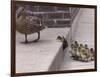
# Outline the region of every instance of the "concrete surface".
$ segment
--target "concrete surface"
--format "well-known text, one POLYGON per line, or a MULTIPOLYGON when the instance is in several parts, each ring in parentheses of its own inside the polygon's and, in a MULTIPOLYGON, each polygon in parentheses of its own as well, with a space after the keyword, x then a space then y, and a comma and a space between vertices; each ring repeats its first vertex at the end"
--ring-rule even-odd
MULTIPOLYGON (((88 62, 83 62, 72 60, 67 48, 63 53, 61 49, 62 43, 57 41, 56 39, 58 35, 62 35, 67 36, 68 33, 68 36, 72 35, 71 39, 79 41, 81 43, 85 43, 89 45, 89 47, 93 47, 94 49, 94 10, 92 9, 81 9, 79 13, 80 13, 76 18, 75 22, 72 26, 72 28, 74 24, 74 29, 70 29, 71 30, 75 30, 69 32, 69 30, 68 28, 48 28, 42 31, 41 32, 41 38, 38 43, 33 43, 25 45, 26 44, 21 44, 20 42, 24 41, 24 35, 21 34, 17 32, 16 35, 16 69, 17 67, 16 71, 17 73, 28 72, 36 72, 56 70, 69 70, 86 69, 90 69, 94 68, 94 61, 88 62)), ((35 39, 38 36, 35 34, 33 34, 28 36, 28 39, 31 40, 35 39)))
MULTIPOLYGON (((70 36, 71 34, 73 38, 71 38, 74 42, 76 40, 80 43, 86 44, 85 43, 89 45, 87 46, 94 48, 94 9, 88 9, 82 8, 84 9, 81 9, 77 17, 76 18, 75 22, 76 23, 72 24, 72 29, 70 29, 74 31, 69 32, 70 36)), ((69 54, 69 50, 68 52, 69 48, 68 50, 67 48, 64 60, 61 66, 60 70, 70 70, 85 69, 94 69, 94 61, 88 62, 83 62, 72 60, 69 54)))
MULTIPOLYGON (((58 35, 62 35, 66 36, 69 30, 69 28, 47 28, 42 31, 41 32, 41 37, 39 41, 35 43, 27 44, 26 44, 19 43, 24 41, 24 35, 20 34, 21 33, 16 32, 16 71, 17 73, 28 72, 36 72, 52 70, 56 70, 59 66, 59 65, 62 60, 61 50, 60 48, 61 48, 62 43, 56 40, 56 39, 58 35), (58 67, 55 68, 53 65, 52 67, 52 65, 53 64, 58 67), (57 61, 58 56, 59 58, 57 61), (54 61, 57 60, 56 62, 54 61), (60 63, 59 61, 60 59, 60 63)), ((30 35, 28 36, 28 40, 32 40, 36 39, 37 35, 35 34, 30 35)))

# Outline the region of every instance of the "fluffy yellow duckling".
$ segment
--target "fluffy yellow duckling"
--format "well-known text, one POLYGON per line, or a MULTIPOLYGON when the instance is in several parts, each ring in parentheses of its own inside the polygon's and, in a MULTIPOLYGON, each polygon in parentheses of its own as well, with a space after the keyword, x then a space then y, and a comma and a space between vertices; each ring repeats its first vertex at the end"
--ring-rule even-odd
POLYGON ((78 42, 76 40, 74 43, 74 47, 78 48, 79 46, 78 42))
POLYGON ((63 44, 63 50, 68 47, 68 43, 65 37, 64 36, 60 37, 62 36, 58 36, 57 39, 58 40, 62 42, 63 44))
POLYGON ((82 49, 80 55, 81 53, 81 57, 82 61, 88 61, 87 58, 87 54, 85 49, 82 49))

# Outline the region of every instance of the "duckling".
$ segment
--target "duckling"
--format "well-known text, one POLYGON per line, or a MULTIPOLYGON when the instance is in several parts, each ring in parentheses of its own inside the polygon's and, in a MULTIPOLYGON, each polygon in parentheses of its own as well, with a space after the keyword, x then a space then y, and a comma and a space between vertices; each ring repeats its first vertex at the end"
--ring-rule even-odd
POLYGON ((21 33, 25 35, 25 42, 23 43, 29 43, 29 41, 27 39, 27 35, 30 34, 34 33, 38 33, 38 38, 35 40, 30 42, 37 42, 40 38, 40 31, 44 29, 46 27, 42 26, 41 27, 42 23, 41 19, 35 16, 31 16, 26 12, 25 7, 22 7, 16 17, 16 30, 21 33))
POLYGON ((57 39, 58 40, 60 40, 63 44, 63 50, 68 47, 68 43, 64 36, 60 37, 62 36, 58 36, 57 39))
POLYGON ((87 54, 87 58, 89 62, 90 60, 91 62, 92 54, 90 51, 90 49, 89 49, 87 44, 85 44, 85 50, 87 54))
POLYGON ((74 47, 74 44, 71 44, 71 49, 75 48, 74 47))
POLYGON ((74 44, 71 44, 71 51, 70 51, 73 59, 81 61, 86 62, 93 60, 94 60, 94 52, 93 48, 91 48, 89 49, 87 44, 83 45, 84 44, 78 44, 77 40, 76 42, 75 40, 74 44))
POLYGON ((71 47, 70 54, 71 52, 71 57, 75 57, 74 45, 72 44, 71 43, 71 47))
POLYGON ((83 44, 80 44, 80 48, 84 48, 83 44))
POLYGON ((91 61, 91 56, 89 48, 85 49, 86 53, 86 57, 87 61, 91 61))
POLYGON ((74 43, 74 47, 78 48, 79 46, 78 42, 76 40, 74 43))
POLYGON ((80 55, 78 48, 79 45, 77 41, 75 41, 74 44, 71 44, 71 54, 74 59, 78 60, 78 59, 80 55))
POLYGON ((87 49, 88 47, 87 43, 86 45, 85 43, 84 48, 87 49))
POLYGON ((79 56, 78 55, 78 49, 76 48, 72 49, 74 50, 73 53, 74 51, 73 55, 73 59, 78 60, 79 56))
POLYGON ((76 54, 78 58, 79 61, 81 59, 81 55, 78 47, 77 50, 76 54))
POLYGON ((79 51, 78 57, 79 55, 79 60, 82 60, 81 53, 81 47, 78 47, 78 53, 79 51))
POLYGON ((87 61, 87 54, 85 49, 83 45, 84 44, 80 44, 79 50, 80 54, 80 59, 79 57, 80 61, 87 61))
POLYGON ((63 42, 63 38, 60 36, 58 36, 57 39, 58 41, 63 42))
POLYGON ((91 60, 94 60, 94 52, 93 48, 90 48, 90 52, 91 60))
POLYGON ((86 61, 88 61, 87 57, 87 53, 86 53, 85 49, 82 49, 81 51, 81 55, 82 61, 88 62, 86 61))

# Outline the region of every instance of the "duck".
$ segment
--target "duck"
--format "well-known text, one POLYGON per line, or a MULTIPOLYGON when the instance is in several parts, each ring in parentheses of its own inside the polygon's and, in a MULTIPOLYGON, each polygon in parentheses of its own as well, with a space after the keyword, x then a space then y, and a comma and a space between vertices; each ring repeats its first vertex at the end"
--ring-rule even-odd
POLYGON ((40 31, 46 28, 45 27, 45 26, 42 25, 42 22, 40 18, 36 16, 28 14, 26 11, 25 7, 18 8, 20 9, 20 10, 18 14, 16 14, 16 30, 22 34, 23 34, 25 35, 25 39, 24 43, 37 42, 40 38, 40 31), (38 35, 37 39, 33 40, 34 41, 29 41, 28 42, 27 35, 32 34, 34 33, 37 33, 38 35))

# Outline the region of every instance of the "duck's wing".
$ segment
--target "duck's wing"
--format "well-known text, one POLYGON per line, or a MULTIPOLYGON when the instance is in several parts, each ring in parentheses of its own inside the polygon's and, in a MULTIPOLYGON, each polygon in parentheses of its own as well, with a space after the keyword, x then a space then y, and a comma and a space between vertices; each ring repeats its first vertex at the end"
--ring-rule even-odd
POLYGON ((28 25, 33 25, 33 24, 37 26, 40 26, 40 19, 38 17, 32 16, 27 16, 26 19, 26 23, 27 21, 28 25))

